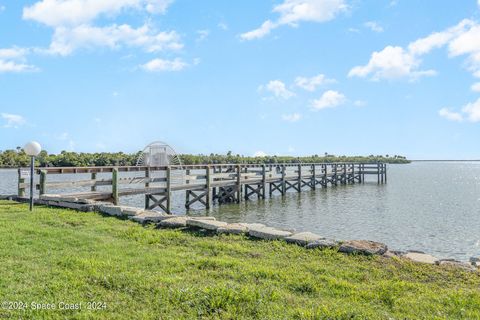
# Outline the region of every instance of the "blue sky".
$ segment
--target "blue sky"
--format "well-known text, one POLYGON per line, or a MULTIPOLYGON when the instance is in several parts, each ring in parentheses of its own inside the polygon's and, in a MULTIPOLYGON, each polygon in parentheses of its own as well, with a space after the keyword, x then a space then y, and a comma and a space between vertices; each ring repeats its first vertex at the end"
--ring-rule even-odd
POLYGON ((188 0, 0 0, 0 150, 15 148, 32 139, 38 140, 50 153, 70 150, 81 152, 119 151, 134 152, 154 140, 165 140, 181 153, 222 153, 299 155, 322 154, 401 154, 413 158, 480 159, 480 4, 475 0, 452 1, 287 0, 200 1, 188 0))

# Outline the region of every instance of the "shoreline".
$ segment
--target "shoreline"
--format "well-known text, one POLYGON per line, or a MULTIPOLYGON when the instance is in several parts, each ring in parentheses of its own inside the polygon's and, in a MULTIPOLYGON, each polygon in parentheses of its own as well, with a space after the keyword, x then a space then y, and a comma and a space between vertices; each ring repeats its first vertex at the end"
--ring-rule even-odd
MULTIPOLYGON (((302 246, 308 249, 318 248, 322 249, 326 248, 349 254, 379 255, 389 257, 405 258, 414 262, 438 265, 448 265, 471 271, 480 271, 480 257, 470 257, 469 261, 462 261, 450 258, 438 258, 426 252, 412 249, 399 251, 390 249, 386 244, 374 241, 362 239, 342 240, 327 238, 308 231, 300 231, 277 228, 258 223, 251 223, 237 222, 229 223, 221 221, 217 221, 215 217, 203 216, 193 216, 169 214, 132 207, 92 201, 85 199, 75 199, 58 196, 47 196, 40 199, 35 199, 35 204, 58 208, 69 209, 84 212, 94 212, 119 218, 128 219, 143 225, 151 223, 156 224, 158 228, 197 228, 221 234, 244 234, 254 238, 266 240, 281 240, 302 246)), ((21 203, 27 202, 28 199, 15 196, 0 196, 0 200, 9 200, 21 203)))

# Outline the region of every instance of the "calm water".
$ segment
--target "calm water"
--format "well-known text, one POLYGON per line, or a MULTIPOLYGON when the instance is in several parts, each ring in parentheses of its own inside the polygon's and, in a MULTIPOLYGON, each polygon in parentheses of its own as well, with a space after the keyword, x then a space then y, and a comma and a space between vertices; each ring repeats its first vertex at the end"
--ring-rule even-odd
MULTIPOLYGON (((465 260, 472 256, 480 256, 480 162, 448 163, 423 162, 406 165, 389 165, 388 185, 367 184, 306 191, 301 193, 291 192, 284 197, 278 196, 259 201, 255 200, 238 204, 215 206, 209 212, 198 210, 190 213, 214 215, 220 220, 234 222, 259 222, 278 227, 297 230, 306 230, 337 239, 365 239, 381 241, 398 250, 413 249, 425 251, 438 257, 465 260)), ((11 194, 16 192, 16 170, 0 170, 0 194, 11 194)), ((184 212, 184 194, 175 194, 174 208, 180 213, 184 212)), ((132 197, 121 200, 126 204, 143 207, 143 197, 132 197)))

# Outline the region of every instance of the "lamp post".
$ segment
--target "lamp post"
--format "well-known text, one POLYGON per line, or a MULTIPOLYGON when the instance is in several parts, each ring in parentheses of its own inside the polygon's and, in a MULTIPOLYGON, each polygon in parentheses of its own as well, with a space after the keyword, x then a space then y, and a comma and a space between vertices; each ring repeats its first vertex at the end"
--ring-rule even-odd
POLYGON ((34 210, 33 209, 33 204, 34 182, 34 173, 35 157, 42 151, 41 146, 38 142, 34 141, 31 141, 24 146, 24 150, 27 155, 31 157, 30 170, 30 211, 34 210))

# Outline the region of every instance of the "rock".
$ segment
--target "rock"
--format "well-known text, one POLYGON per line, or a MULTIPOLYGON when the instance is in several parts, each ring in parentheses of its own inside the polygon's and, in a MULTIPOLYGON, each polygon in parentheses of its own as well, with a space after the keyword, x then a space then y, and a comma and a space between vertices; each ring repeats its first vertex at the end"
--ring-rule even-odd
POLYGON ((372 255, 376 254, 378 255, 382 255, 389 249, 385 244, 377 242, 365 240, 350 240, 342 243, 339 248, 339 252, 350 253, 355 253, 367 255, 372 255))
POLYGON ((248 232, 248 228, 245 224, 239 223, 231 223, 233 224, 228 224, 224 227, 219 227, 217 230, 218 233, 231 234, 241 234, 246 233, 248 232))
POLYGON ((58 202, 50 203, 50 201, 47 205, 55 206, 63 208, 67 208, 76 210, 84 212, 93 211, 94 207, 94 206, 83 204, 74 203, 70 202, 58 202))
POLYGON ((123 216, 123 214, 120 206, 106 205, 101 205, 99 206, 98 207, 99 211, 102 213, 113 216, 123 216))
POLYGON ((45 194, 44 195, 40 195, 39 198, 39 199, 49 201, 60 201, 61 199, 59 195, 55 195, 45 194))
POLYGON ((188 219, 187 218, 186 225, 189 227, 194 227, 203 229, 211 231, 215 231, 219 228, 222 227, 226 227, 228 224, 225 222, 218 221, 212 220, 189 219, 188 219))
POLYGON ((283 239, 292 235, 292 233, 287 231, 280 230, 270 227, 252 227, 254 228, 249 228, 248 234, 253 237, 259 238, 267 240, 272 240, 283 239))
POLYGON ((129 219, 136 222, 144 224, 147 223, 153 223, 163 221, 163 220, 172 218, 172 215, 168 215, 160 212, 152 211, 143 211, 139 214, 134 216, 130 216, 129 219))
POLYGON ((78 203, 85 204, 95 204, 95 201, 90 199, 82 199, 78 198, 76 202, 78 203))
POLYGON ((204 220, 213 221, 217 219, 215 217, 207 216, 187 216, 188 219, 193 220, 204 220))
POLYGON ((469 260, 471 264, 472 265, 478 267, 480 267, 480 258, 478 257, 471 257, 469 260))
POLYGON ((292 234, 294 235, 285 238, 285 241, 289 243, 294 243, 300 245, 305 246, 310 242, 322 239, 324 238, 316 234, 309 232, 299 232, 301 233, 292 234))
POLYGON ((335 240, 331 239, 320 239, 318 240, 310 241, 306 246, 307 249, 322 248, 320 249, 329 248, 333 248, 337 247, 339 243, 335 240))
POLYGON ((438 260, 434 263, 440 266, 446 266, 454 268, 458 268, 467 271, 476 271, 477 269, 476 267, 466 262, 463 262, 452 259, 440 259, 442 260, 438 260))
POLYGON ((391 250, 387 250, 383 255, 383 256, 388 257, 400 257, 404 255, 406 253, 402 251, 391 250))
POLYGON ((416 251, 410 251, 405 254, 402 257, 409 259, 415 262, 431 264, 435 264, 435 263, 438 259, 431 255, 422 252, 416 251))
POLYGON ((239 223, 239 224, 247 227, 247 229, 259 228, 266 227, 264 224, 258 223, 239 223))
MULTIPOLYGON (((120 208, 123 215, 130 216, 136 216, 141 214, 146 211, 140 208, 133 207, 121 206, 120 208)), ((151 211, 149 212, 153 212, 155 211, 151 211)))
POLYGON ((161 221, 157 226, 163 228, 182 228, 186 227, 187 217, 183 216, 178 216, 180 217, 174 217, 166 219, 161 221))

